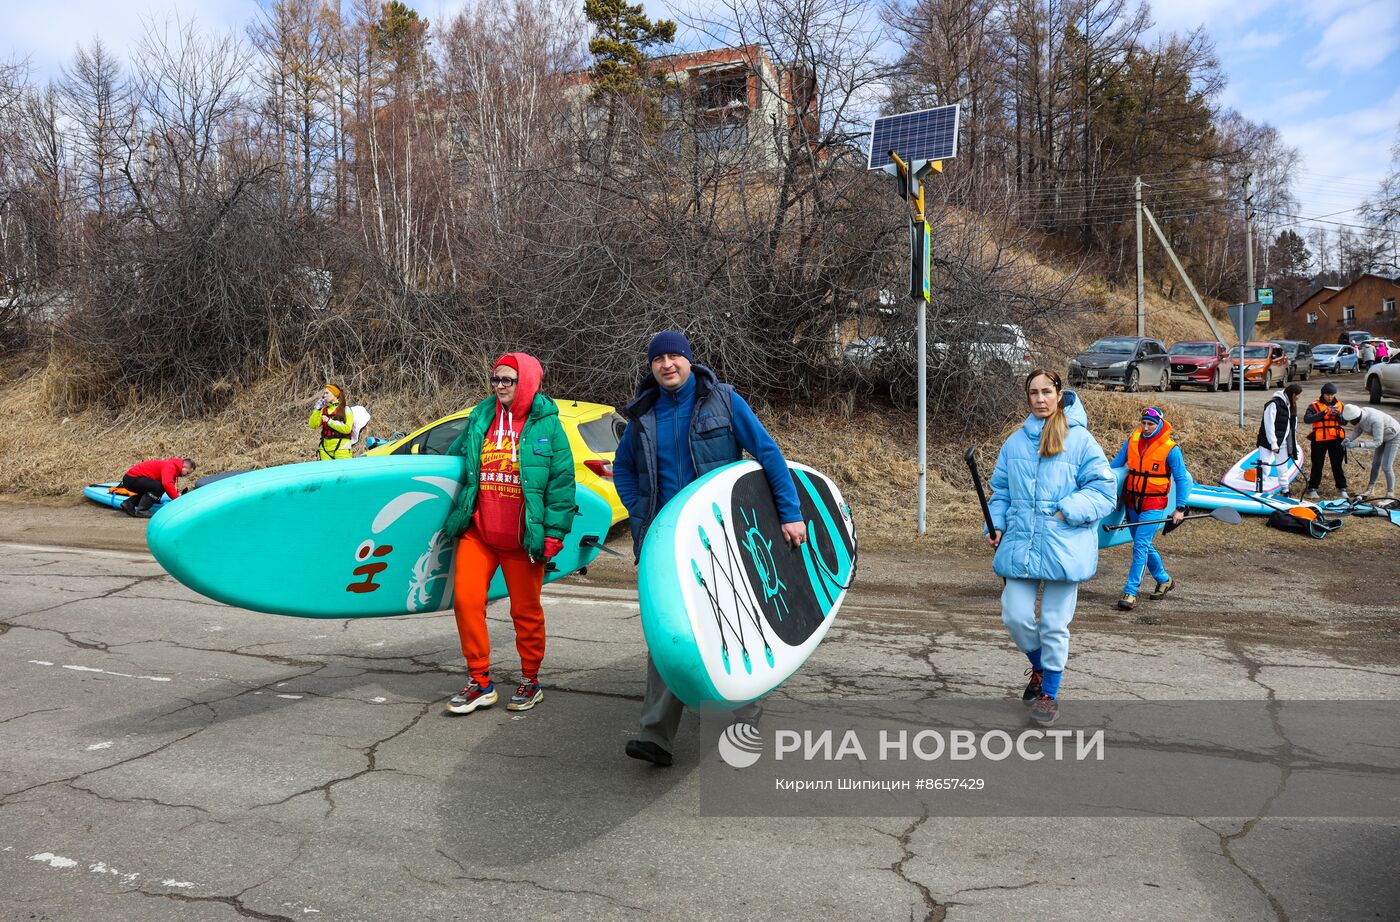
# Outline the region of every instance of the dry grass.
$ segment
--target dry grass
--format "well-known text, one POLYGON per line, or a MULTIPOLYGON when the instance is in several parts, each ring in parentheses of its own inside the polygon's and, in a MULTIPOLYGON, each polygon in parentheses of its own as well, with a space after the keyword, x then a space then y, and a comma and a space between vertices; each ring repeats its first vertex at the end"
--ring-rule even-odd
MULTIPOLYGON (((293 391, 288 380, 266 380, 256 387, 231 395, 225 410, 195 422, 134 415, 105 416, 96 410, 65 418, 48 413, 41 374, 0 385, 0 412, 7 421, 7 436, 0 445, 0 501, 60 505, 78 504, 85 484, 115 479, 137 460, 191 453, 200 461, 200 473, 253 468, 310 460, 315 454, 315 434, 305 426, 311 395, 293 391)), ((768 408, 759 410, 788 456, 824 471, 838 483, 854 511, 866 546, 964 553, 981 551, 981 515, 962 456, 972 441, 948 437, 936 414, 930 420, 927 535, 915 536, 916 484, 916 416, 890 410, 858 410, 849 416, 809 408, 768 408)), ((1221 414, 1176 406, 1167 409, 1190 468, 1200 481, 1213 482, 1253 445, 1253 428, 1241 430, 1221 414)), ((433 402, 389 393, 349 397, 372 407, 374 434, 412 429, 481 398, 481 394, 441 395, 433 402)), ((1094 434, 1111 458, 1139 420, 1141 408, 1154 402, 1156 395, 1089 391, 1082 394, 1094 434)), ((1243 527, 1197 526, 1196 534, 1210 534, 1213 547, 1256 546, 1263 541, 1300 545, 1301 540, 1263 531, 1261 521, 1248 517, 1243 527)), ((1000 443, 1024 418, 988 422, 989 434, 976 441, 983 477, 989 477, 1000 443)), ((1329 551, 1390 539, 1389 526, 1364 522, 1327 539, 1329 551)))

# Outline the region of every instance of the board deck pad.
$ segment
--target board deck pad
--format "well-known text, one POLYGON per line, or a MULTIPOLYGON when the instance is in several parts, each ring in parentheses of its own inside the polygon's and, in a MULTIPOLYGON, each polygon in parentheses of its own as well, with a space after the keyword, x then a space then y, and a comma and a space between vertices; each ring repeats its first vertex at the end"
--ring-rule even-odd
POLYGON ((1295 449, 1295 457, 1280 464, 1259 465, 1261 449, 1256 448, 1235 463, 1221 480, 1222 484, 1249 492, 1271 493, 1285 490, 1303 469, 1303 449, 1300 443, 1295 449))
POLYGON ((801 464, 789 464, 809 541, 796 550, 786 543, 766 473, 756 461, 744 461, 713 471, 688 486, 664 507, 649 530, 642 550, 639 583, 642 622, 652 660, 670 690, 687 705, 700 710, 729 710, 764 696, 792 675, 824 638, 855 576, 858 545, 850 512, 837 487, 821 473, 801 464))
MULTIPOLYGON (((447 456, 388 456, 283 465, 220 480, 181 497, 150 522, 146 540, 158 562, 182 584, 216 601, 256 611, 308 618, 382 617, 440 611, 451 607, 455 541, 441 531, 462 483, 466 460, 447 456)), ((586 567, 597 555, 611 523, 611 507, 600 495, 580 484, 576 496, 579 512, 561 550, 545 573, 547 583, 586 567)), ((506 597, 504 580, 498 569, 487 596, 492 599, 506 597)))

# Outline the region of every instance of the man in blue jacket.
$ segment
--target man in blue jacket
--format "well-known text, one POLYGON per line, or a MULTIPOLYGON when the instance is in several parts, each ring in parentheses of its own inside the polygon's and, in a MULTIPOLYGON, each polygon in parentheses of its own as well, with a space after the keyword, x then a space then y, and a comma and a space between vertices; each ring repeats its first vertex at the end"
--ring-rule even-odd
MULTIPOLYGON (((629 420, 614 458, 614 479, 620 498, 629 512, 635 557, 639 559, 646 532, 663 506, 691 482, 710 471, 739 460, 746 451, 763 465, 774 495, 785 539, 795 547, 807 540, 796 489, 780 449, 741 396, 703 365, 696 364, 687 338, 677 331, 656 333, 648 348, 649 373, 641 382, 633 400, 622 409, 629 420)), ((647 689, 640 720, 641 734, 626 744, 626 755, 661 766, 671 766, 673 743, 684 705, 669 691, 648 655, 647 689)))

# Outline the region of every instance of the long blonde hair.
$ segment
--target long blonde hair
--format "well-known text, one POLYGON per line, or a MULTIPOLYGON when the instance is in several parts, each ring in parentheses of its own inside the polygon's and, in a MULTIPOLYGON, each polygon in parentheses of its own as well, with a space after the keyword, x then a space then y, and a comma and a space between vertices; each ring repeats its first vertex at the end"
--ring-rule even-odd
POLYGON ((1025 381, 1024 389, 1029 402, 1029 388, 1034 379, 1040 376, 1045 376, 1051 380, 1059 396, 1052 414, 1045 421, 1039 444, 1039 453, 1041 457, 1050 457, 1060 454, 1064 449, 1064 445, 1068 430, 1068 422, 1063 409, 1063 387, 1062 380, 1058 373, 1050 369, 1038 368, 1031 371, 1025 381))

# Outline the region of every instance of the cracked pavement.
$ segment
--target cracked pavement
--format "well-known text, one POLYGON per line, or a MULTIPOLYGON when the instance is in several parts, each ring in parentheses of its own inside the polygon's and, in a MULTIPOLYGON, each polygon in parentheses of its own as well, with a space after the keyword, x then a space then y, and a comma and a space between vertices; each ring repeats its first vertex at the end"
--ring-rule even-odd
MULTIPOLYGON (((360 920, 452 918, 508 912, 540 919, 1093 919, 1334 920, 1400 917, 1400 886, 1393 869, 1400 833, 1397 820, 946 818, 715 818, 699 816, 698 749, 693 716, 683 725, 675 769, 661 771, 624 758, 645 682, 635 591, 595 575, 546 589, 549 636, 543 704, 523 715, 496 708, 453 719, 440 705, 466 681, 451 615, 341 621, 280 618, 211 604, 170 580, 145 553, 0 544, 0 919, 360 920)), ((1022 667, 999 622, 996 581, 982 564, 929 556, 911 573, 869 554, 861 578, 822 648, 777 695, 801 700, 978 697, 1019 695, 1022 667)), ((1083 597, 1066 684, 1066 706, 1082 698, 1400 698, 1400 664, 1354 650, 1330 652, 1172 621, 1171 612, 1217 604, 1210 591, 1170 608, 1161 628, 1102 614, 1095 606, 1113 591, 1102 578, 1083 597)), ((489 609, 498 681, 511 682, 516 662, 506 607, 489 609)), ((1187 586, 1204 584, 1205 558, 1180 563, 1187 586)), ((1400 611, 1372 610, 1395 624, 1400 611)))

